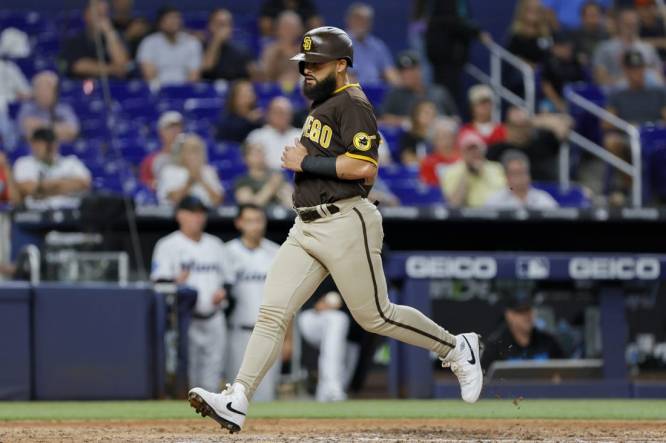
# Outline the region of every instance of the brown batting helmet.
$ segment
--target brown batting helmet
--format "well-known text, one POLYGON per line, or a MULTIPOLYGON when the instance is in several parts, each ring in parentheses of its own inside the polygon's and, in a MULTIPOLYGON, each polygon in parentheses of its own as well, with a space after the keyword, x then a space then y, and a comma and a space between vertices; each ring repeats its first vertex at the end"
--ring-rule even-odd
POLYGON ((292 61, 298 61, 301 73, 303 73, 303 66, 304 62, 317 63, 321 63, 339 59, 346 59, 349 67, 353 65, 353 51, 351 39, 344 30, 335 27, 327 26, 316 28, 311 30, 304 35, 300 53, 291 58, 292 61))

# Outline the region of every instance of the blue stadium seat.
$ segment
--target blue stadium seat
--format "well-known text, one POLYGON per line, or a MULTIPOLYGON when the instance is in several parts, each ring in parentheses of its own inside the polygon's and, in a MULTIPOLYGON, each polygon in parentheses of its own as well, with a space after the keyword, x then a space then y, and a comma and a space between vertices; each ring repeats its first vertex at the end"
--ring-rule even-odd
POLYGON ((79 139, 72 143, 68 144, 64 143, 60 145, 60 153, 63 155, 75 155, 85 163, 94 162, 99 159, 102 154, 105 142, 97 140, 87 139, 79 139))
POLYGON ((641 141, 642 151, 643 195, 645 202, 649 202, 654 194, 661 199, 666 198, 666 128, 659 126, 645 126, 641 128, 641 141))
POLYGON ((0 11, 0 29, 10 28, 11 27, 16 28, 24 32, 30 36, 33 36, 45 32, 53 27, 51 23, 45 19, 37 12, 32 11, 28 12, 19 11, 15 12, 11 11, 0 11))
POLYGON ((131 120, 154 125, 160 116, 156 105, 153 101, 142 98, 137 98, 135 99, 128 99, 120 103, 120 109, 122 117, 131 120))
POLYGON ((11 150, 5 151, 6 154, 11 163, 14 163, 18 158, 23 156, 30 155, 30 148, 27 142, 23 141, 19 141, 19 143, 11 150))
POLYGON ((196 31, 206 31, 207 27, 209 12, 192 11, 188 11, 183 13, 183 19, 185 28, 189 30, 196 31))
POLYGON ((218 97, 218 92, 212 84, 208 83, 193 83, 195 84, 172 85, 167 85, 162 87, 159 92, 159 98, 185 100, 191 98, 214 98, 218 97))
POLYGON ((231 180, 237 177, 246 173, 247 169, 245 165, 241 163, 236 163, 228 160, 214 161, 212 165, 216 170, 220 178, 226 180, 231 180))
POLYGON ((548 183, 542 182, 540 183, 533 183, 533 186, 550 194, 558 203, 561 207, 582 208, 586 208, 591 206, 591 202, 583 190, 581 186, 573 184, 567 192, 560 189, 559 184, 555 183, 548 183))
POLYGON ((121 102, 128 99, 142 99, 149 100, 152 94, 147 83, 142 80, 132 80, 128 81, 110 81, 109 86, 110 94, 113 99, 121 102))
POLYGON ((419 179, 400 179, 386 182, 391 190, 400 200, 402 205, 423 206, 441 204, 445 201, 439 188, 425 185, 419 179))
POLYGON ((418 179, 419 172, 417 168, 404 166, 404 165, 397 163, 398 164, 384 165, 379 168, 379 176, 388 183, 395 180, 409 180, 418 179))
POLYGON ((379 107, 383 101, 385 95, 388 90, 387 86, 383 85, 362 85, 362 88, 366 95, 368 99, 375 108, 379 108, 379 107))
POLYGON ((156 193, 142 184, 138 184, 133 192, 133 197, 136 205, 143 206, 153 206, 158 204, 156 193))
POLYGON ((240 164, 244 163, 242 154, 240 144, 233 142, 219 142, 209 146, 209 160, 211 161, 226 160, 235 163, 240 164))
POLYGON ((216 122, 224 105, 224 101, 219 98, 192 98, 185 100, 183 108, 186 114, 186 120, 204 120, 208 122, 216 122))

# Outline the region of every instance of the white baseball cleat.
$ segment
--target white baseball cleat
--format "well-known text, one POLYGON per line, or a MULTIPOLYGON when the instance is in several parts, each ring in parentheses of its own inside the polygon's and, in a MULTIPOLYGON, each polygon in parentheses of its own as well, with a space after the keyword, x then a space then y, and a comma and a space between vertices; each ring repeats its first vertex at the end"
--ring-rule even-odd
POLYGON ((234 385, 226 384, 227 388, 221 393, 212 393, 198 387, 193 388, 189 391, 188 398, 190 404, 196 411, 204 417, 209 416, 221 425, 223 429, 227 429, 230 433, 239 432, 243 425, 249 405, 245 392, 244 386, 237 383, 232 384, 234 385))
POLYGON ((476 402, 480 395, 483 384, 483 374, 480 359, 481 344, 479 335, 475 333, 464 333, 456 336, 457 343, 455 348, 451 350, 447 356, 442 359, 442 367, 449 367, 458 379, 460 385, 462 398, 465 402, 472 403, 476 402))

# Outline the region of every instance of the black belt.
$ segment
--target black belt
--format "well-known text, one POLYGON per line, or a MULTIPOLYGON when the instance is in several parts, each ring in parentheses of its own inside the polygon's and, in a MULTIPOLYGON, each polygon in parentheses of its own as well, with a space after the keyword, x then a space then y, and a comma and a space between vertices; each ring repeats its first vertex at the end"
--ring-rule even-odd
POLYGON ((237 326, 232 326, 233 329, 237 329, 245 331, 249 331, 249 332, 253 331, 254 327, 255 326, 249 325, 235 325, 237 326))
MULTIPOLYGON (((319 211, 315 207, 301 210, 297 209, 296 210, 299 216, 303 222, 308 223, 319 219, 327 215, 321 215, 319 211)), ((322 209, 322 212, 326 212, 326 211, 332 215, 340 212, 340 208, 333 204, 320 205, 326 209, 322 209)))
POLYGON ((201 320, 206 320, 211 318, 215 316, 218 312, 219 311, 217 311, 212 312, 212 313, 204 315, 205 314, 192 313, 191 317, 194 319, 201 320))

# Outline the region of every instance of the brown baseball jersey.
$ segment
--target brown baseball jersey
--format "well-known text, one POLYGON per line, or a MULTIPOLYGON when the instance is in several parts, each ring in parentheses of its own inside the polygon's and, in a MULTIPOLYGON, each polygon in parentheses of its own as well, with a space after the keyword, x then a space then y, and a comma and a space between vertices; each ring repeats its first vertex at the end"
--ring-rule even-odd
MULTIPOLYGON (((376 119, 372 106, 358 84, 348 84, 338 89, 325 101, 313 104, 311 111, 304 124, 300 141, 306 148, 309 155, 331 157, 342 155, 369 162, 377 166, 379 138, 376 119)), ((354 181, 323 177, 301 172, 295 175, 294 207, 308 207, 356 196, 367 197, 372 185, 361 180, 354 181)))

